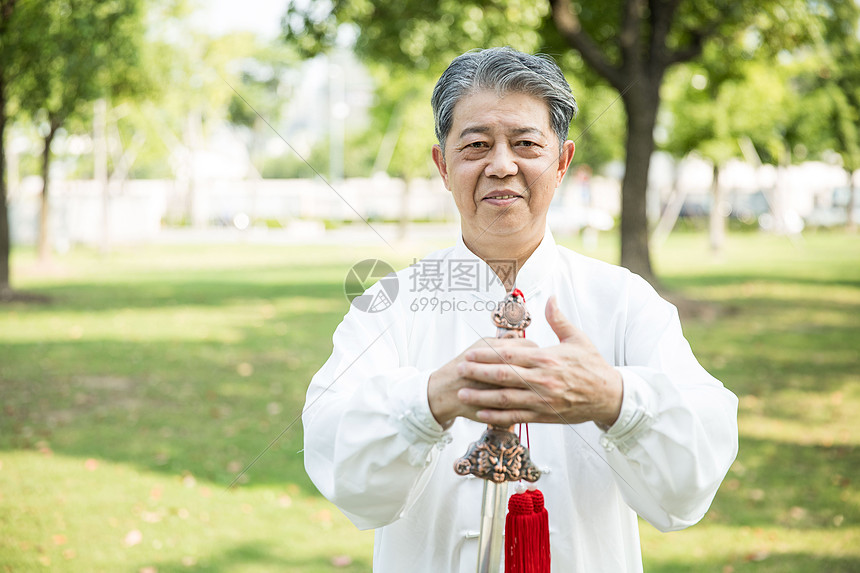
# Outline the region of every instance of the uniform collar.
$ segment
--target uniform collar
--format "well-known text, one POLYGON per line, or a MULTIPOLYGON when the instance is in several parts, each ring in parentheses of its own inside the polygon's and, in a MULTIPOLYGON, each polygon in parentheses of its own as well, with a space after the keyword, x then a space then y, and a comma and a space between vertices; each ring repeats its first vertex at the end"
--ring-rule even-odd
MULTIPOLYGON (((558 254, 554 238, 548 226, 538 247, 527 260, 517 274, 516 287, 520 289, 528 300, 539 293, 544 282, 550 275, 555 265, 558 254)), ((490 277, 494 280, 484 281, 476 295, 482 298, 488 298, 492 300, 500 300, 505 296, 506 291, 487 263, 474 254, 465 244, 461 234, 454 248, 452 255, 453 259, 465 261, 476 261, 483 277, 490 277)))

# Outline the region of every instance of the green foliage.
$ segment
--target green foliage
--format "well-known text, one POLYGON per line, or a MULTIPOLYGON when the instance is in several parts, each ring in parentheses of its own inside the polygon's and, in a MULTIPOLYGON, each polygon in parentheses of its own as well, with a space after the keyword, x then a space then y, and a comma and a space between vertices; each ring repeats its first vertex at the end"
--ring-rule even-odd
POLYGON ((431 176, 436 173, 428 151, 435 141, 429 102, 432 87, 450 60, 468 50, 496 45, 506 45, 528 52, 540 51, 554 55, 567 74, 582 109, 569 136, 579 141, 576 162, 598 167, 623 155, 624 114, 614 92, 596 77, 574 53, 564 46, 549 22, 549 4, 513 1, 501 2, 383 3, 340 1, 325 7, 318 3, 290 5, 285 20, 285 34, 288 42, 307 55, 315 55, 338 44, 338 33, 357 25, 359 32, 354 49, 367 63, 377 84, 377 102, 372 112, 373 122, 367 134, 367 142, 380 145, 382 166, 389 175, 405 177, 431 176), (396 140, 392 151, 382 142, 386 133, 396 140))
POLYGON ((229 67, 235 71, 236 81, 232 86, 236 89, 230 96, 225 116, 229 122, 240 128, 244 128, 248 136, 250 156, 258 171, 262 171, 264 158, 264 142, 273 135, 271 126, 277 126, 282 117, 282 112, 300 79, 297 74, 300 63, 294 50, 280 42, 260 45, 255 42, 246 55, 231 62, 229 67))
POLYGON ((664 91, 666 107, 664 121, 670 132, 664 148, 680 157, 694 150, 719 165, 741 154, 737 139, 748 136, 765 162, 778 163, 792 155, 799 160, 816 157, 830 148, 844 153, 843 160, 849 166, 860 149, 857 130, 860 53, 858 30, 860 23, 860 4, 838 0, 819 3, 791 2, 770 6, 751 21, 749 27, 733 37, 715 37, 705 48, 701 59, 672 71, 664 91))
POLYGON ((842 158, 844 167, 850 171, 860 169, 860 107, 860 4, 851 0, 833 1, 823 16, 824 29, 816 46, 821 66, 811 78, 830 105, 826 107, 829 132, 832 137, 833 148, 842 158))
MULTIPOLYGON (((330 154, 329 142, 326 138, 313 146, 309 154, 299 158, 291 149, 281 155, 264 158, 261 162, 260 172, 262 177, 268 179, 290 179, 299 178, 312 179, 317 178, 319 173, 328 181, 330 154)), ((371 175, 378 142, 368 134, 363 132, 347 133, 344 144, 344 177, 367 177, 371 175)))
POLYGON ((292 95, 298 64, 294 51, 283 45, 262 43, 251 33, 241 32, 215 37, 199 32, 190 27, 186 18, 181 13, 175 18, 153 26, 142 54, 143 66, 149 69, 161 91, 149 100, 131 109, 126 119, 126 133, 140 132, 146 135, 147 144, 140 154, 131 172, 134 177, 170 177, 189 170, 188 160, 192 150, 200 148, 214 128, 228 121, 245 133, 252 161, 259 171, 264 168, 263 143, 271 133, 263 118, 275 126, 281 117, 281 109, 292 95))
POLYGON ((286 37, 308 55, 314 55, 335 45, 338 40, 339 27, 343 24, 359 26, 355 49, 359 55, 387 65, 403 65, 413 70, 428 70, 431 75, 438 76, 450 60, 467 50, 495 45, 507 45, 525 51, 535 51, 542 42, 537 30, 550 11, 548 4, 519 0, 495 2, 444 0, 438 3, 416 2, 370 2, 366 0, 338 0, 331 2, 290 3, 284 20, 286 37))
POLYGON ((8 90, 18 109, 33 118, 42 113, 53 130, 59 127, 85 104, 101 97, 117 98, 141 92, 149 84, 144 68, 139 65, 138 53, 142 42, 142 2, 138 0, 117 0, 110 2, 90 0, 45 0, 38 2, 19 2, 9 23, 9 34, 4 42, 4 61, 8 61, 15 67, 8 90))
POLYGON ((411 72, 402 67, 370 63, 369 68, 377 88, 375 104, 371 110, 372 124, 368 132, 368 143, 372 146, 377 158, 374 167, 390 175, 407 179, 418 177, 430 177, 437 173, 430 156, 430 150, 435 141, 433 119, 428 96, 432 91, 435 79, 425 73, 411 72))
POLYGON ((577 99, 579 111, 576 119, 572 122, 568 137, 576 143, 576 149, 573 165, 586 164, 596 171, 611 161, 623 160, 626 125, 626 116, 623 104, 619 98, 617 92, 603 82, 596 82, 589 85, 578 76, 572 77, 568 76, 568 80, 577 99))

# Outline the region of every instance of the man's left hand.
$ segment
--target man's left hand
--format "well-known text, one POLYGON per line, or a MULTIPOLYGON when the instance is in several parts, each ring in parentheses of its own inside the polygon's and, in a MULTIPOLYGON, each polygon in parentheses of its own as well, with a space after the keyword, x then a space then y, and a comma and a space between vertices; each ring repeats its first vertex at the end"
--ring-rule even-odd
POLYGON ((554 296, 547 303, 545 313, 550 326, 559 338, 560 344, 546 348, 527 347, 473 348, 464 355, 465 361, 458 366, 460 376, 496 386, 489 389, 462 388, 457 395, 464 404, 477 408, 477 419, 486 423, 505 427, 520 423, 534 422, 575 424, 592 420, 605 427, 612 426, 620 412, 623 393, 623 384, 620 372, 608 364, 585 334, 571 323, 562 313, 554 296))

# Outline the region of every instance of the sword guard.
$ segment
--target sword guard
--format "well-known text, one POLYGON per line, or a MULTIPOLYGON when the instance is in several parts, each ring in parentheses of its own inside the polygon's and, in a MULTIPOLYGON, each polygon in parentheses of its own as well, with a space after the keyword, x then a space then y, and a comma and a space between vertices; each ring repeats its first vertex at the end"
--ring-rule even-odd
POLYGON ((540 476, 540 472, 531 460, 528 449, 520 443, 517 435, 508 428, 489 425, 479 440, 471 444, 466 454, 455 462, 454 467, 456 473, 463 476, 471 474, 477 477, 497 483, 524 480, 530 482, 536 482, 540 476))

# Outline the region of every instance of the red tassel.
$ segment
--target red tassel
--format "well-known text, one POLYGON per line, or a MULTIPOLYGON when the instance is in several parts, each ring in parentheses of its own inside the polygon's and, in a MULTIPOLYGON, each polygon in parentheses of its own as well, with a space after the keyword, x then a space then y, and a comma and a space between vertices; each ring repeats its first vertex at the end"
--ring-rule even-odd
POLYGON ((544 495, 538 490, 531 490, 524 493, 512 495, 509 500, 509 510, 506 517, 505 540, 505 573, 550 573, 550 556, 548 514, 544 506, 544 495))

